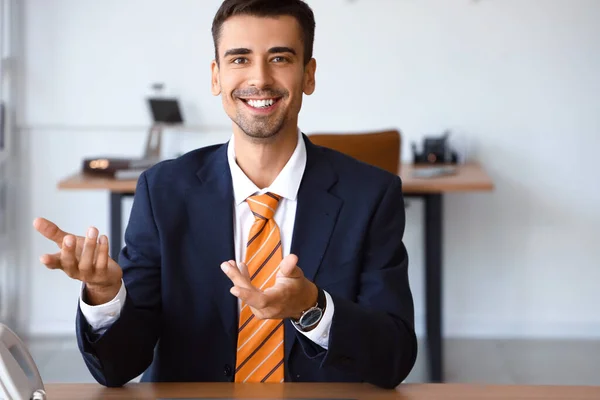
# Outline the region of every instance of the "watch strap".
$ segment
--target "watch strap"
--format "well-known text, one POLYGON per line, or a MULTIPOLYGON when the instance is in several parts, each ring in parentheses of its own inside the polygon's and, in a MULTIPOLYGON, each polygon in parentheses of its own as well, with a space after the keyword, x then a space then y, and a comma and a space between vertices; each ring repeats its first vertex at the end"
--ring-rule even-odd
POLYGON ((312 327, 318 324, 322 318, 325 312, 326 304, 326 299, 325 292, 321 288, 317 287, 318 290, 317 303, 313 306, 303 312, 301 318, 298 320, 291 318, 292 323, 302 330, 312 327), (321 313, 319 319, 315 322, 309 325, 305 326, 301 323, 302 319, 307 313, 311 313, 318 310, 321 313))
POLYGON ((317 303, 316 307, 320 308, 323 312, 324 312, 326 305, 326 298, 324 290, 319 287, 317 287, 318 291, 317 303))

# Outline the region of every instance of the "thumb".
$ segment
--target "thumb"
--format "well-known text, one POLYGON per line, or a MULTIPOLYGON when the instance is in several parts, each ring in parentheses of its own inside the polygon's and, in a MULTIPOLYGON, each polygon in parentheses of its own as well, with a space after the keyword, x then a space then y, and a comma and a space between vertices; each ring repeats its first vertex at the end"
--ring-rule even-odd
POLYGON ((283 258, 279 266, 280 270, 280 275, 288 277, 294 277, 298 274, 296 270, 298 269, 297 266, 298 259, 296 255, 291 254, 283 258))

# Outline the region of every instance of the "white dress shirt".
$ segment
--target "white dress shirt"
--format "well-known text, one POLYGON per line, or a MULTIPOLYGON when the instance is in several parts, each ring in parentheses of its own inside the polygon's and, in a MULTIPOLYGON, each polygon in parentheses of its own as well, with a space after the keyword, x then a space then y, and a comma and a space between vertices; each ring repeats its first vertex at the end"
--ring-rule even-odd
MULTIPOLYGON (((246 176, 236 162, 234 137, 232 136, 228 145, 227 154, 232 179, 234 196, 234 234, 235 256, 238 263, 245 259, 246 245, 250 230, 254 222, 254 217, 246 201, 249 196, 269 192, 282 196, 278 207, 273 217, 279 227, 283 252, 283 256, 290 254, 297 204, 297 196, 306 164, 306 147, 300 130, 298 130, 298 141, 294 152, 280 173, 269 187, 261 190, 246 176)), ((83 295, 80 296, 80 307, 83 315, 94 332, 100 334, 106 331, 111 324, 118 319, 126 298, 126 289, 124 283, 114 299, 107 303, 96 306, 89 305, 83 301, 83 295)), ((298 331, 323 348, 328 349, 329 334, 334 312, 334 306, 331 296, 325 292, 327 306, 319 325, 309 332, 298 331)))

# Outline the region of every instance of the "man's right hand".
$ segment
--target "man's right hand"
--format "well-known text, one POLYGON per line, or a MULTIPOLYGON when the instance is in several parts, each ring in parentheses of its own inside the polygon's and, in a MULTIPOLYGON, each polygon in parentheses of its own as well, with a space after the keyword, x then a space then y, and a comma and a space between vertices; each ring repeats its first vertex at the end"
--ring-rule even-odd
POLYGON ((62 269, 70 278, 85 282, 86 302, 91 305, 99 305, 111 301, 118 293, 121 288, 122 270, 115 260, 109 257, 108 239, 104 234, 98 238, 98 230, 94 227, 90 227, 85 237, 73 235, 63 231, 54 223, 43 218, 36 218, 33 223, 34 228, 44 236, 56 243, 60 251, 53 254, 45 254, 40 257, 40 262, 50 269, 62 269))

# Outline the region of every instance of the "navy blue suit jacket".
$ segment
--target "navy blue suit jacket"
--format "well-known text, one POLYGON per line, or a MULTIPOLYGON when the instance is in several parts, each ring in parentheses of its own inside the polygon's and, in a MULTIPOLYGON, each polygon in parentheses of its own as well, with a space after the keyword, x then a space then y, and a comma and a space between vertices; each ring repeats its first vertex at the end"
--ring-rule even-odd
MULTIPOLYGON (((233 232, 234 204, 232 183, 225 144, 198 149, 176 159, 163 162, 146 171, 139 179, 119 261, 127 291, 127 297, 119 319, 101 336, 94 336, 80 310, 77 316, 78 344, 88 368, 98 382, 107 386, 121 386, 142 373, 142 381, 167 382, 233 381, 236 356, 238 301, 229 291, 232 285, 220 268, 221 262, 235 258, 233 232)), ((407 376, 414 364, 417 354, 413 302, 407 275, 408 257, 403 241, 405 215, 401 183, 399 177, 331 150, 315 146, 303 135, 307 149, 307 164, 300 187, 291 251, 299 257, 299 265, 306 277, 331 294, 335 307, 327 351, 312 342, 285 320, 285 381, 316 382, 368 382, 384 387, 395 387, 407 376)))

